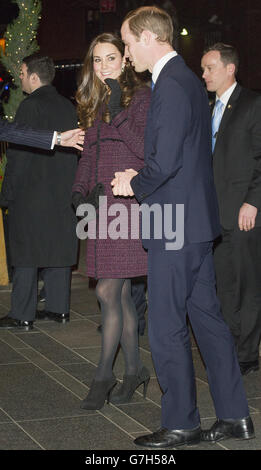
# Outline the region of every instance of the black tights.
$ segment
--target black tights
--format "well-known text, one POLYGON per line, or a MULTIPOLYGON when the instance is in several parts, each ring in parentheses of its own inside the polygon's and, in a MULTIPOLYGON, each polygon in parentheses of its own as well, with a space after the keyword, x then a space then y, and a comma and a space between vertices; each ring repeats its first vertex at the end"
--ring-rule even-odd
POLYGON ((100 279, 97 284, 96 289, 96 294, 101 306, 102 318, 102 341, 101 354, 96 375, 96 380, 103 380, 112 376, 112 368, 119 343, 123 351, 125 362, 125 375, 136 375, 140 367, 139 359, 137 314, 136 309, 131 296, 131 279, 100 279))

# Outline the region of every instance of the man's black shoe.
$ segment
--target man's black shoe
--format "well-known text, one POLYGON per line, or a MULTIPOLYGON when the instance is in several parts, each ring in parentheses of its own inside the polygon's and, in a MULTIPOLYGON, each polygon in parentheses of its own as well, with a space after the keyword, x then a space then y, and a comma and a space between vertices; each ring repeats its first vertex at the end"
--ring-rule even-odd
POLYGON ((208 430, 202 430, 201 435, 202 441, 206 441, 215 443, 222 440, 231 438, 240 439, 250 439, 255 437, 254 428, 252 420, 250 416, 246 418, 240 419, 217 420, 212 427, 208 430))
POLYGON ((68 313, 59 313, 47 311, 45 311, 46 315, 47 316, 49 320, 53 320, 57 322, 63 323, 63 324, 70 321, 70 314, 68 313))
POLYGON ((190 430, 175 430, 161 429, 151 434, 141 436, 135 439, 134 442, 136 445, 144 447, 154 448, 177 447, 183 445, 195 445, 200 443, 201 437, 201 429, 199 425, 198 427, 190 430))
POLYGON ((16 320, 17 324, 17 327, 20 329, 22 329, 26 331, 29 331, 33 329, 33 321, 26 321, 16 320))
POLYGON ((32 330, 33 328, 33 321, 23 321, 12 318, 10 316, 6 316, 0 319, 0 328, 4 329, 8 329, 15 328, 22 329, 26 331, 32 330))
POLYGON ((252 372, 260 370, 259 369, 259 361, 257 360, 249 362, 241 362, 239 363, 240 367, 241 374, 243 375, 247 375, 252 372))

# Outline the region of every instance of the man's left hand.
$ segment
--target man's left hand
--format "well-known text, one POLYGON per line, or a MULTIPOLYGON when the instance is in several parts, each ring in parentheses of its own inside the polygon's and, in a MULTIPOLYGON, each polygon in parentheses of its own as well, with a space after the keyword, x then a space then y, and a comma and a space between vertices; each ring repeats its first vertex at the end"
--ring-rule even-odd
POLYGON ((244 203, 241 207, 239 212, 238 223, 239 227, 241 231, 249 231, 255 227, 255 221, 258 209, 256 207, 247 203, 244 203))
POLYGON ((123 196, 127 197, 134 196, 134 193, 131 187, 130 183, 133 177, 137 175, 137 171, 136 171, 132 169, 128 169, 124 171, 126 172, 117 172, 115 173, 115 177, 112 181, 111 184, 113 187, 112 191, 113 191, 114 196, 123 196))

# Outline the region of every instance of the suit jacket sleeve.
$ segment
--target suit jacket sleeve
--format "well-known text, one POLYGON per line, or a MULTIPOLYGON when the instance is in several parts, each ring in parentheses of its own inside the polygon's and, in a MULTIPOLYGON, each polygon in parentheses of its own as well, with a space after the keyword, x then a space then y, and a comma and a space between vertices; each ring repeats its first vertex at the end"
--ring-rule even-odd
POLYGON ((246 202, 256 207, 260 210, 261 208, 261 97, 258 97, 255 101, 252 112, 251 125, 250 129, 252 146, 252 153, 255 160, 255 166, 254 168, 251 182, 249 186, 245 201, 246 202))
POLYGON ((36 130, 26 126, 18 125, 16 122, 12 123, 6 122, 1 119, 0 122, 0 140, 5 141, 12 143, 41 148, 46 149, 50 149, 51 147, 53 135, 53 131, 36 130))
POLYGON ((182 158, 182 149, 188 132, 191 119, 191 107, 188 99, 183 89, 174 79, 169 77, 154 90, 154 95, 152 99, 151 119, 152 127, 149 131, 153 141, 148 152, 145 138, 145 156, 146 166, 132 179, 131 184, 133 190, 136 198, 140 202, 155 191, 169 179, 174 177, 182 167, 183 163, 182 158), (180 116, 175 121, 176 126, 173 131, 173 116, 180 116))

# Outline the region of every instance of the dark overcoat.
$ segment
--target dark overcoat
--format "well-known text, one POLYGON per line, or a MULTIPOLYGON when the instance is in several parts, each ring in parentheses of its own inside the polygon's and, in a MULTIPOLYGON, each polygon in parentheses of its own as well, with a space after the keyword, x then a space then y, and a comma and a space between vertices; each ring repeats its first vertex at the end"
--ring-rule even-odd
POLYGON ((107 201, 107 207, 99 207, 99 214, 97 219, 96 238, 87 240, 87 275, 95 278, 127 278, 141 276, 147 274, 147 255, 139 238, 134 239, 131 235, 131 209, 134 204, 139 207, 135 197, 113 197, 111 182, 114 177, 115 172, 131 168, 137 171, 144 166, 144 132, 149 104, 151 91, 147 86, 136 92, 129 106, 118 114, 109 125, 98 118, 86 134, 83 153, 77 171, 73 191, 81 192, 85 196, 99 181, 104 184, 107 201), (125 207, 127 215, 126 224, 118 224, 122 236, 118 239, 114 239, 109 235, 110 225, 120 213, 110 216, 110 211, 115 203, 122 204, 121 208, 125 207), (106 219, 105 211, 108 215, 105 225, 100 221, 106 219))
MULTIPOLYGON (((12 266, 29 267, 58 267, 75 265, 77 256, 76 217, 71 205, 71 189, 77 166, 77 154, 73 151, 55 147, 54 151, 42 150, 14 145, 8 151, 8 161, 3 186, 3 196, 8 202, 9 224, 9 238, 11 261, 12 266)), ((77 127, 77 117, 75 109, 71 102, 59 94, 53 86, 49 85, 40 87, 23 100, 18 109, 15 120, 17 123, 40 129, 64 131, 77 127)))
POLYGON ((214 178, 217 194, 219 206, 220 219, 222 227, 228 230, 234 229, 238 224, 238 216, 240 208, 245 202, 258 208, 255 225, 261 227, 261 111, 261 99, 260 95, 237 84, 230 98, 226 107, 220 124, 213 156, 213 164, 214 178), (236 136, 231 139, 231 135, 236 136))

